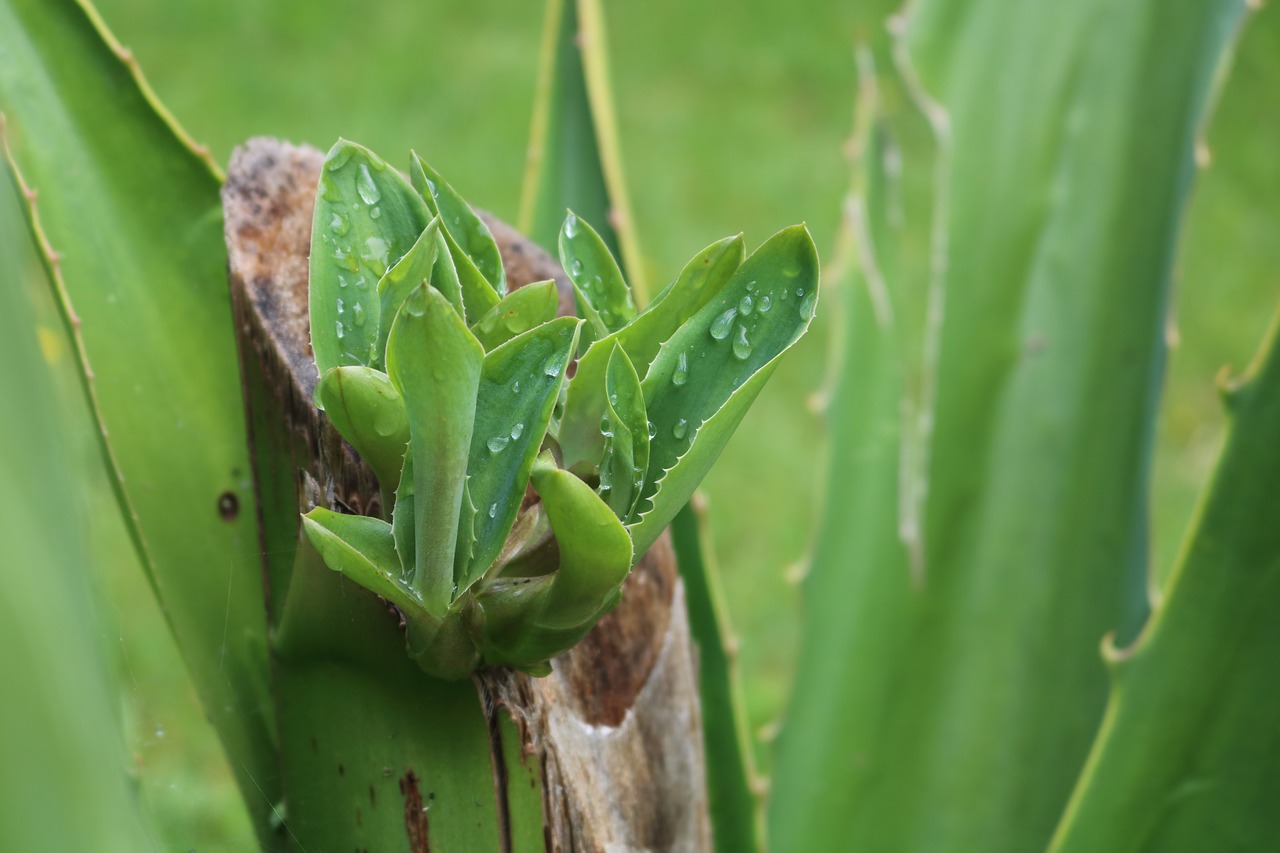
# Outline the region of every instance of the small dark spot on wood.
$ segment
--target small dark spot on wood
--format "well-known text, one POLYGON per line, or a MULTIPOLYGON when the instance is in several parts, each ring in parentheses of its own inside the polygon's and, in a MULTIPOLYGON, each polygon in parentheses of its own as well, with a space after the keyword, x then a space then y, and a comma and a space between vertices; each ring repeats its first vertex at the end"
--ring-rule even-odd
POLYGON ((226 491, 218 499, 217 505, 219 514, 223 520, 230 522, 237 518, 239 513, 239 501, 236 495, 230 491, 226 491))

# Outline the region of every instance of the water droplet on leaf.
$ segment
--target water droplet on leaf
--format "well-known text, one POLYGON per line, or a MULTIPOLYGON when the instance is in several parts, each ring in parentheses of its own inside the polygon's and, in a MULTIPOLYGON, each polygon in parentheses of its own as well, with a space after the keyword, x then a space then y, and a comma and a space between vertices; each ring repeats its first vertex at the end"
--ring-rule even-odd
POLYGON ((743 296, 739 303, 738 308, 739 314, 745 317, 751 314, 754 308, 754 300, 749 294, 743 296))
POLYGON ((688 376, 688 362, 686 353, 682 352, 678 355, 677 364, 672 375, 672 383, 677 386, 683 385, 687 382, 688 376))
POLYGON ((771 297, 767 295, 762 296, 756 310, 761 314, 767 314, 771 308, 772 302, 771 297))
POLYGON ((733 343, 733 353, 736 358, 740 360, 744 360, 750 356, 752 350, 752 346, 747 337, 747 331, 744 325, 739 325, 736 338, 733 343))
POLYGON ((523 432, 524 426, 523 422, 518 422, 512 427, 510 434, 511 440, 515 440, 519 439, 523 432))
POLYGON ((687 433, 688 425, 687 419, 680 418, 673 427, 673 435, 678 440, 683 439, 687 433))
POLYGON ((356 183, 356 188, 358 193, 367 205, 374 205, 381 199, 380 192, 374 182, 368 167, 366 163, 361 163, 359 167, 359 172, 356 183))
POLYGON ((737 315, 737 308, 730 308, 718 316, 713 322, 710 327, 710 334, 716 340, 723 340, 727 338, 732 328, 733 323, 737 315))
POLYGON ((577 236, 578 230, 578 220, 575 214, 570 212, 567 216, 563 228, 565 236, 571 239, 577 236))
POLYGON ((486 444, 490 452, 495 454, 501 452, 510 443, 510 438, 505 435, 498 435, 489 439, 486 444))

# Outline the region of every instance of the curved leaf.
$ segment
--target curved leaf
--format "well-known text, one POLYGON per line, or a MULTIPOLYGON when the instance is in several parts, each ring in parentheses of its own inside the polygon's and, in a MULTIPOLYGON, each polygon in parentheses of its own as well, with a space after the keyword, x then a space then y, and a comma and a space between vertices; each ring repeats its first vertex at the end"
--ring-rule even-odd
POLYGON ((634 368, 622 347, 615 344, 605 377, 606 418, 607 426, 604 455, 600 468, 600 493, 619 518, 626 519, 639 499, 648 467, 650 438, 642 388, 634 368))
POLYGON ((572 282, 580 312, 591 324, 596 339, 602 338, 626 325, 636 316, 635 304, 617 262, 596 231, 569 210, 560 233, 558 243, 560 262, 572 282))
POLYGON ((621 344, 639 374, 645 373, 664 342, 722 288, 745 257, 741 235, 720 240, 698 253, 667 288, 628 325, 613 334, 594 342, 578 361, 575 374, 569 385, 558 436, 564 455, 564 466, 576 471, 585 466, 594 470, 603 452, 603 439, 598 426, 605 411, 604 379, 613 344, 621 344))
POLYGON ((329 151, 320 177, 314 212, 309 271, 309 296, 312 345, 319 374, 339 365, 378 365, 381 355, 376 348, 382 321, 378 284, 384 273, 415 244, 430 220, 425 203, 399 173, 378 156, 362 146, 340 139, 329 151))
POLYGON ((642 496, 629 526, 639 554, 644 552, 686 502, 716 458, 777 363, 777 359, 803 335, 812 320, 818 295, 818 258, 812 239, 804 226, 792 226, 769 239, 747 259, 721 291, 663 345, 643 383, 649 419, 653 426, 649 464, 642 496))
POLYGON ((420 168, 422 184, 418 188, 425 202, 442 220, 444 227, 460 248, 499 295, 508 293, 505 272, 497 244, 487 226, 466 201, 417 154, 413 153, 414 175, 420 168))
POLYGON ((406 405, 411 437, 415 507, 415 556, 412 584, 429 612, 442 618, 453 597, 454 559, 481 369, 484 358, 483 350, 443 295, 434 288, 423 286, 410 296, 392 325, 387 352, 388 372, 406 405))
POLYGON ((409 424, 403 401, 386 374, 368 367, 348 366, 333 368, 321 377, 316 389, 316 398, 339 432, 371 467, 383 489, 389 492, 397 488, 406 447, 409 440, 409 424))
POLYGON ((435 281, 432 272, 437 262, 440 240, 438 232, 440 225, 437 217, 430 222, 410 248, 378 281, 377 290, 380 306, 380 322, 377 332, 375 348, 377 356, 373 366, 381 368, 385 363, 386 342, 391 324, 401 306, 413 290, 425 281, 429 281, 440 290, 457 310, 461 311, 460 295, 455 288, 449 288, 447 283, 435 281))
POLYGON ((581 320, 565 316, 516 337, 484 356, 468 465, 468 486, 478 511, 476 518, 475 547, 470 560, 461 566, 456 578, 459 596, 489 569, 499 554, 521 506, 534 461, 540 449, 574 348, 581 320))
POLYGON ((479 319, 470 329, 487 351, 494 349, 513 337, 555 319, 558 309, 558 289, 554 280, 526 285, 511 292, 479 319))

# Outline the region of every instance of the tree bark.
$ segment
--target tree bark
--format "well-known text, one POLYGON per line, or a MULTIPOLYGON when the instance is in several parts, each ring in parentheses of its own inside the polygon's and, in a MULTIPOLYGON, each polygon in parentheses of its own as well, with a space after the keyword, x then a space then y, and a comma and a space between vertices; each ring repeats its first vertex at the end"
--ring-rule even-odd
MULTIPOLYGON (((361 514, 382 514, 376 478, 311 402, 317 378, 310 348, 307 301, 308 256, 315 191, 324 156, 318 150, 255 138, 234 153, 223 194, 230 272, 257 479, 276 693, 288 836, 300 847, 322 835, 324 849, 358 849, 372 839, 403 838, 402 850, 461 849, 461 841, 436 834, 447 796, 424 798, 422 778, 448 779, 477 769, 394 766, 383 752, 356 749, 360 736, 312 707, 331 679, 336 691, 343 678, 378 679, 380 689, 405 691, 405 679, 422 679, 406 696, 405 708, 387 713, 418 720, 415 702, 431 704, 432 679, 397 662, 345 664, 344 674, 313 676, 318 656, 343 657, 343 626, 325 622, 300 631, 293 628, 338 601, 345 621, 354 611, 351 596, 364 596, 359 628, 395 640, 401 630, 392 607, 333 573, 295 570, 299 513, 317 504, 361 514), (332 787, 356 778, 358 764, 341 764, 357 752, 370 772, 367 800, 308 793, 315 767, 340 768, 332 787), (397 781, 403 810, 377 806, 377 763, 397 781)), ((537 679, 503 668, 484 670, 472 678, 474 696, 459 727, 473 732, 478 720, 489 734, 484 747, 452 760, 484 764, 493 781, 492 810, 482 809, 483 843, 465 849, 573 851, 704 851, 711 848, 697 679, 681 584, 666 534, 636 566, 624 587, 622 602, 577 647, 553 661, 552 675, 537 679)), ((511 288, 554 277, 560 287, 561 313, 573 313, 573 295, 563 271, 544 251, 492 216, 485 216, 502 252, 511 288)), ((392 730, 404 743, 397 754, 427 761, 414 738, 442 740, 442 732, 392 730)), ((332 694, 327 701, 343 704, 349 697, 332 694)), ((383 657, 398 653, 382 640, 383 657)), ((382 731, 364 736, 386 740, 382 731)))

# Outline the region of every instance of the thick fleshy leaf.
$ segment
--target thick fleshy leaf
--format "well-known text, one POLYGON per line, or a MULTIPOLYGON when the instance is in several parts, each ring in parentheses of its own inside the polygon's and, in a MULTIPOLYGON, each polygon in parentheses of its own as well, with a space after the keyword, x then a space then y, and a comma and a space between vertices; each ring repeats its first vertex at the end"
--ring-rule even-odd
POLYGON ((401 573, 400 577, 406 583, 413 578, 416 561, 416 511, 414 491, 413 458, 412 443, 405 451, 402 468, 395 496, 395 502, 392 514, 392 524, 394 544, 400 561, 401 573))
MULTIPOLYGON (((216 170, 155 102, 133 59, 105 29, 91 5, 67 0, 5 0, 0 3, 0 94, 5 152, 24 190, 25 213, 37 236, 64 320, 66 338, 101 438, 100 446, 125 522, 208 716, 216 727, 264 845, 272 842, 267 818, 281 794, 276 766, 276 718, 270 706, 266 632, 257 529, 237 353, 229 299, 216 170)), ((4 419, 19 411, 6 402, 4 419)), ((62 618, 75 619, 71 606, 62 618)))
POLYGON ((423 286, 410 296, 392 325, 387 351, 388 373, 404 401, 408 415, 412 447, 415 514, 415 555, 412 582, 428 611, 441 618, 453 598, 454 564, 459 520, 476 408, 476 398, 484 356, 483 350, 444 296, 433 288, 423 286))
POLYGON ((329 150, 320 179, 314 214, 310 260, 309 295, 312 344, 319 373, 341 365, 378 365, 380 354, 377 350, 382 311, 378 283, 387 270, 413 246, 431 219, 425 203, 399 173, 370 150, 346 140, 340 140, 329 150))
POLYGON ((441 219, 445 229, 499 295, 506 294, 507 288, 505 273, 498 247, 487 226, 464 199, 428 164, 414 152, 412 156, 415 167, 421 169, 424 191, 419 190, 427 204, 441 219))
POLYGON ((794 226, 777 233, 752 254, 734 274, 730 281, 662 346, 643 383, 649 421, 653 424, 649 465, 641 498, 629 526, 639 554, 644 552, 687 501, 716 458, 777 363, 777 359, 803 335, 812 320, 818 295, 818 258, 812 239, 804 226, 794 226))
POLYGON ((618 518, 588 485, 570 473, 555 466, 554 461, 544 454, 535 466, 532 476, 533 487, 540 497, 556 538, 560 560, 544 611, 537 620, 540 625, 550 628, 569 628, 580 625, 616 600, 616 593, 629 572, 633 554, 632 540, 618 518))
MULTIPOLYGON (((430 222, 404 256, 394 263, 379 280, 377 286, 382 321, 377 331, 375 350, 377 356, 372 366, 382 369, 385 364, 386 342, 393 319, 411 292, 425 281, 431 281, 440 242, 438 231, 440 226, 438 216, 430 222)), ((456 310, 461 311, 460 294, 432 280, 432 285, 440 289, 456 310)))
POLYGON ((518 336, 484 356, 467 470, 470 494, 476 506, 474 551, 468 563, 460 563, 456 578, 459 596, 489 569, 500 552, 521 505, 531 471, 545 435, 573 351, 581 321, 572 317, 560 318, 518 336))
POLYGON ((1280 317, 1277 313, 1261 353, 1247 375, 1224 388, 1231 424, 1217 467, 1161 602, 1132 648, 1104 647, 1112 675, 1111 699, 1101 731, 1050 849, 1056 853, 1156 850, 1177 853, 1223 849, 1266 850, 1280 837, 1280 815, 1271 805, 1280 780, 1280 756, 1276 751, 1276 675, 1280 670, 1280 624, 1275 611, 1280 598, 1280 384, 1280 317))
MULTIPOLYGON (((457 276, 465 309, 465 317, 468 323, 475 323, 500 300, 499 294, 470 257, 461 247, 448 228, 442 228, 441 232, 449 249, 448 253, 454 268, 453 274, 457 276)), ((431 194, 424 166, 415 154, 410 165, 410 177, 413 186, 421 199, 431 199, 431 194)))
POLYGON ((471 329, 486 350, 492 350, 519 334, 534 328, 555 318, 558 310, 558 289, 554 280, 526 285, 511 292, 476 322, 471 329))
POLYGON ((1169 275, 1204 107, 1243 3, 1094 0, 1066 5, 925 0, 863 53, 862 89, 877 99, 864 104, 857 185, 847 208, 856 245, 835 338, 842 344, 833 373, 826 507, 805 586, 806 622, 793 698, 778 740, 769 810, 770 848, 1001 851, 1045 850, 1104 713, 1108 681, 1096 645, 1107 630, 1131 638, 1147 606, 1150 447, 1165 354, 1169 275))
POLYGON ((558 238, 559 258, 574 287, 579 310, 592 326, 594 339, 600 339, 623 327, 636 316, 635 304, 617 262, 596 231, 587 223, 570 211, 566 217, 558 238))
POLYGON ((570 382, 558 436, 564 455, 565 467, 575 470, 582 468, 594 470, 603 454, 603 438, 598 427, 605 410, 604 377, 614 342, 621 344, 639 375, 644 374, 663 343, 718 292, 742 263, 744 252, 741 235, 718 241, 700 252, 668 287, 628 325, 617 332, 593 343, 579 360, 574 377, 570 382))
POLYGON ((627 519, 639 498, 648 468, 650 438, 642 388, 634 367, 621 346, 615 344, 605 377, 606 417, 607 426, 604 456, 600 468, 600 492, 610 507, 620 519, 627 519))
POLYGON ((397 488, 409 433, 408 417, 402 400, 387 375, 370 367, 349 366, 333 368, 323 375, 316 389, 316 398, 338 431, 372 468, 383 489, 389 492, 397 488))

